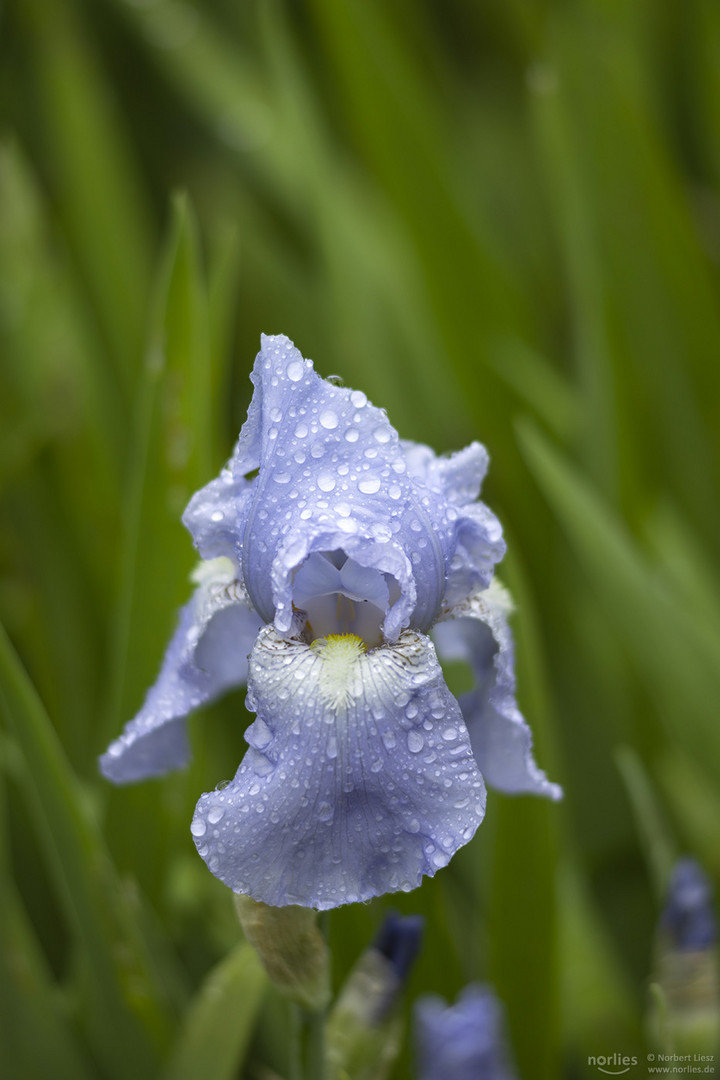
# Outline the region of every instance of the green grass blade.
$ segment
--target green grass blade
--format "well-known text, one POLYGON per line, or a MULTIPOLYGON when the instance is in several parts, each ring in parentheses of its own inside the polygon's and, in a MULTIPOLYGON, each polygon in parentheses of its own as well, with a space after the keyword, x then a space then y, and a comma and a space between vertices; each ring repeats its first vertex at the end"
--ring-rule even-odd
POLYGON ((198 247, 193 215, 185 198, 179 197, 174 201, 172 225, 156 278, 155 301, 133 431, 133 452, 125 514, 124 562, 120 574, 119 608, 114 647, 113 707, 110 727, 103 733, 107 742, 141 705, 142 695, 155 678, 163 645, 170 636, 178 608, 189 596, 188 575, 195 561, 192 543, 179 520, 192 492, 212 478, 215 465, 211 462, 213 433, 212 370, 207 323, 207 302, 200 276, 198 247))
POLYGON ((216 1080, 233 1080, 241 1067, 267 987, 267 978, 255 951, 249 944, 242 942, 211 971, 189 1008, 169 1065, 163 1075, 163 1080, 195 1080, 203 1075, 216 1080))
POLYGON ((110 865, 46 713, 3 630, 0 628, 0 699, 6 719, 26 762, 23 789, 59 900, 78 943, 78 959, 89 993, 84 1005, 83 1022, 94 1052, 110 1076, 121 1079, 129 1074, 151 1078, 156 1066, 153 1042, 163 1045, 168 1033, 168 1016, 162 1004, 166 995, 149 970, 138 935, 136 916, 110 865))
POLYGON ((630 746, 624 745, 617 748, 615 756, 616 762, 624 782, 635 814, 637 829, 642 841, 641 848, 645 856, 657 899, 660 903, 665 895, 672 868, 677 856, 676 845, 670 833, 649 776, 638 754, 630 746))
POLYGON ((31 926, 11 883, 5 885, 0 896, 0 1044, 4 1058, 3 1077, 7 1080, 91 1080, 95 1072, 84 1058, 77 1039, 58 1006, 61 1000, 40 950, 31 926))
POLYGON ((62 217, 102 325, 106 347, 114 362, 122 404, 130 400, 131 381, 137 367, 145 309, 153 235, 136 162, 107 76, 98 61, 98 51, 73 4, 65 0, 31 0, 19 6, 30 54, 40 128, 62 217))
POLYGON ((706 623, 695 613, 689 613, 673 590, 645 560, 622 525, 578 473, 530 422, 519 423, 518 432, 525 459, 567 536, 612 625, 644 675, 648 689, 672 735, 691 751, 700 765, 718 775, 720 771, 720 729, 717 724, 716 703, 720 694, 720 644, 711 623, 706 623))

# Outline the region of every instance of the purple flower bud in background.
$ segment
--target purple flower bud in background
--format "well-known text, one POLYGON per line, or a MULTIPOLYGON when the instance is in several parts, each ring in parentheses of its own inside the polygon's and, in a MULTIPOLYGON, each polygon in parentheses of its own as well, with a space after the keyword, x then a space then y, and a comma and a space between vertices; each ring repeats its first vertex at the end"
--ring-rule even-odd
POLYGON ((474 984, 465 988, 454 1005, 448 1006, 441 997, 429 996, 419 999, 415 1006, 415 1037, 417 1068, 417 1080, 514 1080, 515 1074, 509 1063, 509 1057, 504 1039, 501 1006, 490 989, 474 984))
POLYGON ((717 926, 713 903, 713 894, 710 882, 701 867, 693 858, 683 858, 676 863, 670 879, 665 907, 661 916, 660 929, 671 938, 675 948, 681 950, 705 949, 717 941, 717 926))
POLYGON ((257 714, 245 735, 249 748, 230 784, 201 797, 191 827, 198 850, 214 874, 235 891, 276 907, 293 904, 324 909, 416 887, 470 840, 485 814, 484 777, 500 790, 561 797, 533 761, 530 731, 516 705, 509 596, 491 577, 505 550, 499 522, 478 497, 488 458, 479 443, 444 458, 424 446, 400 441, 384 412, 369 403, 364 393, 323 382, 286 337, 263 337, 252 376, 256 391, 232 458, 221 474, 193 497, 183 517, 203 560, 195 575, 196 593, 183 609, 159 675, 140 712, 100 760, 103 773, 118 784, 138 780, 184 765, 189 754, 184 725, 187 714, 231 687, 248 683, 247 706, 257 714), (476 687, 457 702, 446 685, 437 656, 470 663, 476 687))
POLYGON ((402 916, 395 912, 388 912, 382 926, 372 946, 390 961, 400 982, 405 982, 421 947, 424 928, 424 919, 420 916, 402 916))
POLYGON ((712 886, 701 866, 693 858, 685 858, 675 863, 668 885, 665 906, 659 921, 653 977, 650 986, 650 1006, 647 1020, 652 1043, 668 1054, 706 1054, 709 1061, 720 1045, 720 984, 718 976, 717 930, 712 886))
POLYGON ((391 911, 386 917, 374 943, 362 953, 343 986, 330 1014, 327 1027, 327 1051, 331 1075, 363 1080, 385 1080, 402 1045, 403 1021, 399 1005, 404 987, 421 946, 425 921, 419 916, 403 916, 391 911))

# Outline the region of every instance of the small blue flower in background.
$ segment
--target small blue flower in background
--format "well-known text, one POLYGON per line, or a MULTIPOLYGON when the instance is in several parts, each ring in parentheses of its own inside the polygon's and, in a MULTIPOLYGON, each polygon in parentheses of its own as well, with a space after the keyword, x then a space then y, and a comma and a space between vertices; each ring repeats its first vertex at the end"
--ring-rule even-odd
POLYGON ((323 382, 286 337, 263 337, 252 376, 255 392, 233 456, 221 475, 194 496, 183 517, 203 560, 195 576, 196 592, 184 609, 157 680, 140 712, 100 760, 104 776, 118 783, 140 780, 186 764, 189 754, 184 719, 194 708, 247 681, 247 705, 257 716, 245 734, 249 748, 231 784, 201 797, 191 827, 199 851, 213 873, 232 889, 274 906, 296 904, 325 909, 420 885, 422 875, 433 875, 474 834, 486 807, 483 777, 502 790, 560 797, 532 759, 530 732, 515 704, 512 642, 506 620, 511 606, 505 589, 492 581, 493 567, 505 552, 500 525, 478 497, 488 457, 478 442, 449 457, 437 457, 428 447, 401 441, 383 411, 371 405, 363 393, 323 382), (448 690, 435 652, 471 663, 478 685, 458 703, 448 690))
POLYGON ((714 901, 711 883, 697 861, 691 858, 683 858, 676 863, 670 878, 665 907, 660 920, 660 930, 669 936, 675 948, 681 950, 702 950, 714 945, 717 939, 717 926, 713 907, 714 901))
POLYGON ((514 1080, 515 1074, 509 1063, 502 1027, 502 1012, 500 1004, 489 989, 474 984, 465 988, 454 1005, 450 1006, 439 996, 425 996, 415 1003, 415 1036, 417 1067, 417 1080, 514 1080))

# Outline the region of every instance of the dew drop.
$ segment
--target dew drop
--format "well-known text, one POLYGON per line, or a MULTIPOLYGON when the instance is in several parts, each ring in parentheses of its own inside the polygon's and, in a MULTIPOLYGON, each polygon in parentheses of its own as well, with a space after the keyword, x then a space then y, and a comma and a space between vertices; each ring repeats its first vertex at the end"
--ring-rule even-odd
POLYGON ((317 478, 317 485, 319 489, 325 492, 330 492, 336 487, 336 481, 334 475, 328 471, 322 471, 317 478))
POLYGON ((332 735, 328 740, 326 752, 328 758, 333 759, 337 757, 338 750, 336 738, 332 735))
POLYGON ((381 543, 386 543, 392 538, 392 532, 389 526, 383 523, 373 523, 371 527, 371 532, 375 540, 381 543))
POLYGON ((223 808, 218 806, 213 806, 208 813, 208 822, 211 824, 217 824, 223 817, 225 812, 223 808))
POLYGON ((337 414, 331 410, 325 410, 320 414, 319 421, 322 427, 328 430, 332 430, 336 428, 339 422, 337 414))
POLYGON ((361 391, 351 391, 350 397, 350 401, 355 408, 363 408, 367 402, 367 396, 361 391))
POLYGON ((393 732, 389 729, 382 732, 382 739, 386 749, 391 750, 395 748, 396 744, 396 738, 393 732))
POLYGON ((358 441, 359 437, 359 431, 355 428, 348 428, 345 433, 344 437, 349 443, 353 443, 358 441))
POLYGON ((305 438, 307 435, 309 430, 307 424, 300 422, 296 427, 294 433, 297 438, 305 438))
POLYGON ((321 802, 318 807, 317 816, 320 821, 327 821, 331 819, 333 815, 333 810, 331 806, 328 802, 321 802))
POLYGON ((379 478, 374 476, 368 476, 358 481, 358 489, 364 494, 375 494, 380 488, 381 484, 379 478))
POLYGON ((408 749, 413 753, 418 753, 424 748, 424 739, 418 730, 411 730, 407 736, 407 741, 408 749))
POLYGON ((443 739, 449 742, 453 741, 457 738, 458 734, 457 729, 451 726, 443 730, 442 735, 443 739))
POLYGON ((272 732, 263 719, 257 718, 248 730, 247 734, 252 736, 252 745, 258 750, 262 749, 268 745, 272 738, 272 732))
POLYGON ((286 484, 290 482, 291 478, 290 473, 282 472, 273 473, 273 477, 274 481, 278 484, 286 484))
POLYGON ((303 365, 301 361, 295 360, 287 365, 286 371, 287 377, 293 382, 297 382, 301 380, 303 375, 303 365))
POLYGON ((202 837, 206 831, 206 825, 204 820, 200 819, 195 819, 191 825, 191 833, 196 837, 202 837))
POLYGON ((385 426, 379 426, 373 430, 373 436, 378 443, 385 444, 389 442, 391 437, 389 429, 385 426))
POLYGON ((225 518, 223 512, 218 510, 218 511, 213 512, 211 516, 211 520, 216 523, 221 521, 225 518))

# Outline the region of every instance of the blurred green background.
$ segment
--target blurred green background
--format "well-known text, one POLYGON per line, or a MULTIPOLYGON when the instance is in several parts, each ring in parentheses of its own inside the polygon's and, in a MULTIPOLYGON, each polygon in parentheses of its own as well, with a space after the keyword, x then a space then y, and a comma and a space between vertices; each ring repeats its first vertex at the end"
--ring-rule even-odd
MULTIPOLYGON (((228 893, 197 858, 188 828, 196 798, 236 771, 248 717, 239 692, 192 720, 195 762, 187 774, 116 791, 97 777, 96 757, 136 709, 156 672, 195 558, 178 517, 187 499, 226 459, 245 415, 260 332, 288 334, 323 375, 336 374, 384 406, 401 434, 448 451, 479 437, 492 454, 485 497, 504 523, 510 550, 500 574, 515 592, 520 702, 535 732, 538 761, 567 792, 560 806, 490 794, 487 818, 472 844, 420 891, 334 912, 330 932, 338 984, 391 905, 427 916, 427 941, 406 996, 434 990, 452 998, 468 980, 491 980, 506 1005, 514 1054, 523 1080, 588 1077, 588 1054, 641 1053, 654 928, 671 859, 689 851, 720 876, 720 697, 719 520, 720 8, 714 0, 394 0, 4 0, 0 8, 0 590, 3 723, 0 747, 0 1074, 4 1079, 262 1078, 287 1073, 286 1012, 241 942, 228 893)), ((411 1076, 407 1050, 392 1075, 411 1076)))

